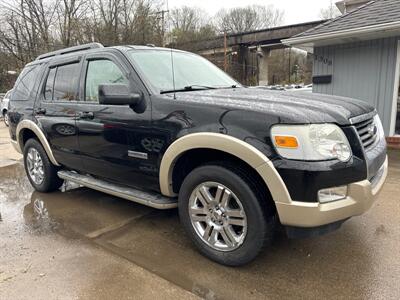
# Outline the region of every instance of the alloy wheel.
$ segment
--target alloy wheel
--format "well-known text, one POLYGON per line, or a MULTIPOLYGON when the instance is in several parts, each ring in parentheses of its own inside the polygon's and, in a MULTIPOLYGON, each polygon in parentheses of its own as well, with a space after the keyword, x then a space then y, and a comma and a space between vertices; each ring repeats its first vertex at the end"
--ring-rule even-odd
POLYGON ((43 182, 44 178, 44 170, 43 161, 38 151, 34 148, 31 148, 28 150, 26 162, 27 160, 27 167, 29 175, 32 180, 35 184, 39 185, 43 182))
POLYGON ((238 248, 243 243, 247 233, 247 221, 245 212, 242 204, 238 197, 228 188, 221 183, 213 182, 204 182, 197 186, 193 191, 189 200, 189 212, 191 223, 197 234, 203 242, 214 249, 221 251, 232 251, 238 248))

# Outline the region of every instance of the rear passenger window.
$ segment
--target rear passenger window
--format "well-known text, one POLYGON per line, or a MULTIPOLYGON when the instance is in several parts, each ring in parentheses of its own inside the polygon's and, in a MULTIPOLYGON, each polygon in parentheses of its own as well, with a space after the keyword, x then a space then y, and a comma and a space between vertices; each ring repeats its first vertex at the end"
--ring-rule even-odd
MULTIPOLYGON (((58 67, 55 73, 55 77, 53 91, 53 99, 55 100, 66 101, 77 100, 78 85, 80 72, 80 63, 74 63, 72 64, 63 65, 58 67)), ((49 86, 51 86, 51 77, 50 79, 49 86)), ((52 75, 50 70, 49 77, 52 75)), ((46 88, 47 90, 47 83, 46 88)))
POLYGON ((37 66, 33 66, 25 67, 15 83, 15 87, 13 91, 12 98, 13 102, 15 100, 29 100, 29 97, 35 85, 35 82, 38 77, 39 67, 39 65, 35 65, 37 66))

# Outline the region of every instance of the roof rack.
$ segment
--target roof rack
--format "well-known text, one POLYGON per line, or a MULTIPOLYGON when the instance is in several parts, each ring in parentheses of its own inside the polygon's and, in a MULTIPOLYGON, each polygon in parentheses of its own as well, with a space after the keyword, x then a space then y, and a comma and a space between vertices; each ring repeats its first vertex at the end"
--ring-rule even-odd
POLYGON ((98 43, 87 43, 89 44, 85 44, 71 47, 58 50, 40 55, 35 59, 38 60, 39 60, 55 56, 60 55, 62 55, 75 52, 86 50, 99 48, 103 48, 104 47, 102 44, 98 43))

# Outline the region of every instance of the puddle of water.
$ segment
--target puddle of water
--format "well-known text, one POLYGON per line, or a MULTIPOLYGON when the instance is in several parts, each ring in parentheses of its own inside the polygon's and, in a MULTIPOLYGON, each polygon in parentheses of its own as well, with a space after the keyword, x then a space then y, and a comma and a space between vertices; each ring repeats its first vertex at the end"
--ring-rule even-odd
POLYGON ((0 168, 0 211, 2 222, 0 229, 0 234, 3 230, 4 234, 5 234, 11 230, 14 234, 18 234, 18 232, 26 230, 23 218, 23 211, 26 204, 30 202, 30 197, 33 190, 26 177, 22 166, 18 164, 15 164, 7 167, 0 168))
POLYGON ((124 221, 148 213, 152 209, 127 201, 85 188, 73 183, 67 182, 62 186, 60 190, 52 193, 41 193, 34 191, 25 174, 24 168, 20 163, 0 169, 0 221, 3 225, 3 234, 11 232, 15 235, 26 233, 35 234, 48 234, 56 232, 71 238, 83 237, 94 232, 101 232, 103 228, 119 229, 114 225, 120 223, 124 226, 124 221))
MULTIPOLYGON (((0 212, 1 220, 4 225, 4 233, 6 232, 5 227, 15 235, 21 235, 25 233, 40 235, 58 232, 63 228, 62 224, 62 220, 58 220, 49 213, 46 202, 51 200, 55 194, 42 194, 34 191, 27 178, 22 164, 14 164, 10 166, 0 168, 0 212)), ((65 191, 71 190, 78 187, 67 183, 61 188, 65 191)))
POLYGON ((40 234, 48 232, 53 232, 60 228, 60 224, 56 221, 51 218, 47 209, 44 202, 38 198, 32 200, 34 201, 24 207, 24 219, 26 224, 35 232, 40 234))

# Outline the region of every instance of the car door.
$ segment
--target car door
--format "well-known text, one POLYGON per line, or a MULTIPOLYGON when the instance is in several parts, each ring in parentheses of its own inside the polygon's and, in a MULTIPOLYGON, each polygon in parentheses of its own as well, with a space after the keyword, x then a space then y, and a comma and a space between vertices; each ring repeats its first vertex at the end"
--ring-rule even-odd
POLYGON ((139 188, 146 188, 152 190, 158 190, 158 174, 155 167, 157 156, 152 154, 149 150, 147 141, 151 138, 151 108, 150 101, 147 91, 135 75, 134 71, 123 57, 113 53, 87 54, 84 64, 84 75, 81 82, 81 91, 84 100, 79 107, 77 126, 79 130, 79 144, 85 170, 91 174, 119 183, 139 188), (105 105, 99 104, 98 89, 100 84, 128 84, 132 91, 140 93, 145 97, 146 107, 144 111, 139 113, 127 105, 105 105))
POLYGON ((76 125, 76 109, 80 101, 79 94, 79 80, 81 72, 82 62, 82 57, 75 57, 58 60, 47 65, 38 100, 35 104, 34 111, 35 117, 40 124, 48 140, 53 152, 55 158, 57 162, 72 169, 81 170, 82 166, 81 159, 79 155, 78 138, 78 131, 76 125))

